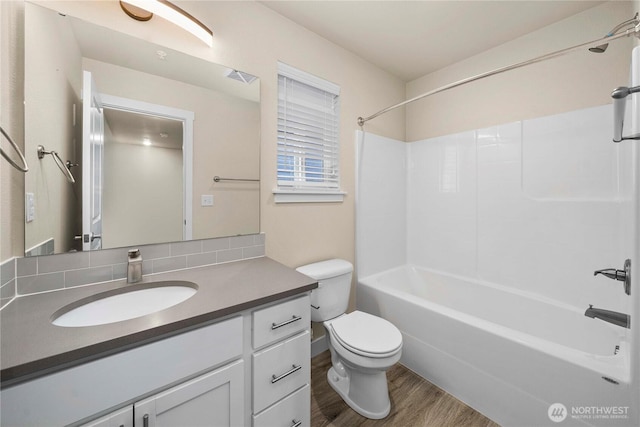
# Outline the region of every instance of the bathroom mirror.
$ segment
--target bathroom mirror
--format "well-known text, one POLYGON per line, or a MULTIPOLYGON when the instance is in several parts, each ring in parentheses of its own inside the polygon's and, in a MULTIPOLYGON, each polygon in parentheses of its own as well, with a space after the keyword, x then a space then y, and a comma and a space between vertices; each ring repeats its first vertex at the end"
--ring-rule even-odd
POLYGON ((25 255, 40 255, 174 241, 259 233, 259 217, 260 81, 253 76, 176 51, 27 2, 25 8, 25 150, 31 170, 25 177, 26 210, 25 227, 25 255), (37 158, 37 148, 41 144, 46 152, 55 151, 76 180, 70 183, 52 154, 37 158))

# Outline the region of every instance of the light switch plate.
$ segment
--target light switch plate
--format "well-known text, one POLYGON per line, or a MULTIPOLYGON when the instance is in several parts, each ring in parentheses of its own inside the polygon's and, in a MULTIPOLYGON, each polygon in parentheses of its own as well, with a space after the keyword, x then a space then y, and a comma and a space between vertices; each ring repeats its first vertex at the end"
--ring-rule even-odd
POLYGON ((26 193, 25 200, 25 208, 26 222, 32 222, 35 218, 35 200, 34 193, 26 193))
POLYGON ((214 198, 213 195, 201 195, 201 205, 202 207, 206 207, 213 206, 214 202, 214 198))

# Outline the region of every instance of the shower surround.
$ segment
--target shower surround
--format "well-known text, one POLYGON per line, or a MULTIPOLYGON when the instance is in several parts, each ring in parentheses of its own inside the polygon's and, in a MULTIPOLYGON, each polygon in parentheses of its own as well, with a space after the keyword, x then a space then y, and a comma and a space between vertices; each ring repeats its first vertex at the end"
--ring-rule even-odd
POLYGON ((401 362, 502 425, 557 425, 548 411, 556 402, 565 405, 568 425, 632 425, 636 415, 631 398, 636 393, 630 361, 634 354, 630 330, 583 316, 588 305, 632 314, 632 299, 624 294, 622 284, 593 274, 594 270, 611 267, 622 268, 625 259, 634 257, 634 143, 611 143, 612 109, 609 105, 408 143, 358 132, 357 245, 357 307, 389 319, 403 332, 406 345, 401 362), (627 407, 619 418, 600 418, 584 413, 584 407, 627 407))

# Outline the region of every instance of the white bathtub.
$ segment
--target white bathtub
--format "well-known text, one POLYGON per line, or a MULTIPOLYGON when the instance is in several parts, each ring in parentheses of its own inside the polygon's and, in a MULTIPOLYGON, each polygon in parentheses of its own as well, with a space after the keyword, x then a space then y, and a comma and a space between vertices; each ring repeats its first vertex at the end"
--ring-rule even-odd
POLYGON ((404 343, 401 363, 503 426, 583 425, 606 426, 637 426, 637 420, 633 420, 630 398, 629 338, 627 329, 584 316, 584 309, 571 306, 484 282, 470 280, 410 266, 403 266, 358 280, 357 293, 357 308, 388 319, 402 331, 404 343), (556 403, 564 405, 567 417, 561 423, 557 417, 552 421, 548 413, 550 406, 556 403))

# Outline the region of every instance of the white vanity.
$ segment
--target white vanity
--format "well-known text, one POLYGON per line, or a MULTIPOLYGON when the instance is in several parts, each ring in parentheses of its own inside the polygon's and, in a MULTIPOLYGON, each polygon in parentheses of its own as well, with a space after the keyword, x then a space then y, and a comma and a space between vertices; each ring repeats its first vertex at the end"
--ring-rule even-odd
MULTIPOLYGON (((67 366, 47 366, 46 358, 42 358, 41 370, 15 377, 0 392, 2 425, 21 426, 77 425, 86 426, 177 426, 200 425, 225 426, 308 426, 310 415, 310 320, 309 290, 316 286, 314 281, 266 258, 169 273, 160 278, 174 279, 178 274, 198 284, 199 288, 190 315, 187 301, 169 309, 147 316, 154 319, 133 319, 116 324, 77 328, 52 327, 47 335, 63 334, 43 339, 42 344, 67 338, 70 354, 82 355, 77 360, 70 356, 67 366), (135 342, 126 336, 135 336, 134 327, 122 327, 127 323, 150 324, 160 335, 135 342), (92 327, 96 351, 92 356, 79 342, 87 341, 84 336, 92 327), (98 341, 101 334, 114 344, 108 350, 109 344, 98 341), (222 299, 227 299, 231 307, 226 308, 222 299), (207 304, 214 310, 206 313, 207 304)), ((6 329, 14 324, 10 311, 2 310, 2 332, 7 331, 9 340, 16 332, 6 329)), ((2 360, 4 377, 10 377, 20 370, 12 371, 2 360)), ((49 307, 63 304, 75 296, 57 300, 49 307)), ((28 297, 24 297, 19 308, 25 311, 28 297)), ((103 288, 107 284, 88 287, 103 288)), ((34 308, 40 302, 34 299, 34 308)))

